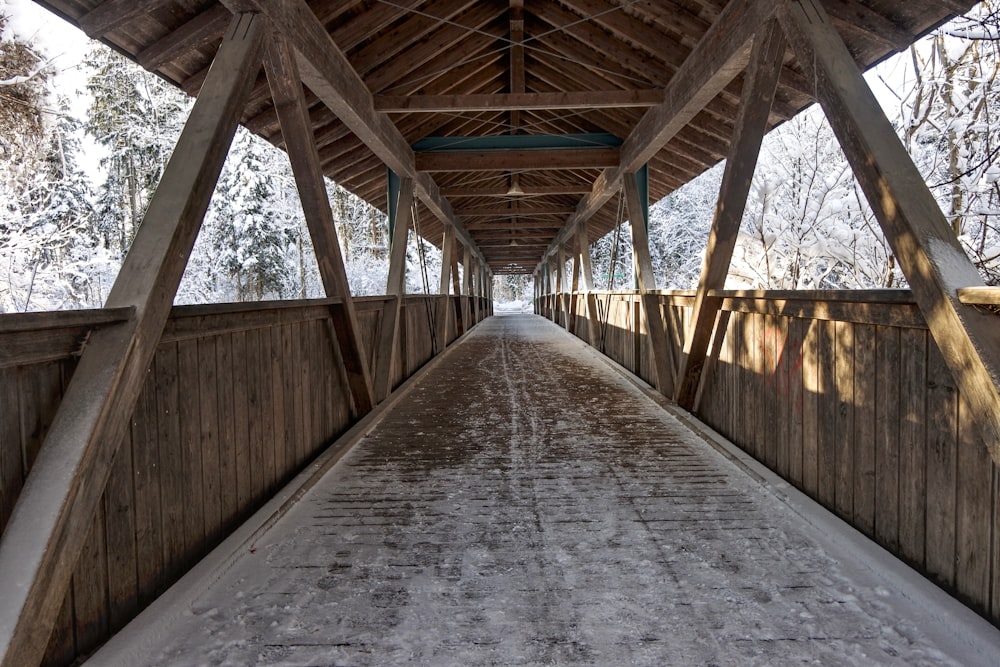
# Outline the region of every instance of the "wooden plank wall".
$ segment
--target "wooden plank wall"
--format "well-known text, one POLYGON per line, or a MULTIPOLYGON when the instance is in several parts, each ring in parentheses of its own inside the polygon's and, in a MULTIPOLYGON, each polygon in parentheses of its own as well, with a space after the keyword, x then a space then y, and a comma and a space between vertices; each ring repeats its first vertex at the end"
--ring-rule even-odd
MULTIPOLYGON (((721 320, 725 334, 709 361, 697 416, 771 469, 993 622, 1000 626, 1000 469, 991 458, 917 307, 903 297, 881 293, 834 293, 808 300, 789 299, 787 293, 725 298, 721 320)), ((599 295, 602 313, 611 309, 603 353, 649 382, 646 351, 637 343, 636 298, 631 292, 599 295)), ((674 366, 679 361, 691 303, 690 292, 665 294, 661 297, 674 366)), ((586 336, 586 323, 579 319, 576 334, 586 336)))
MULTIPOLYGON (((132 428, 114 460, 113 470, 48 650, 45 665, 67 665, 94 649, 159 595, 351 425, 350 396, 339 357, 333 346, 328 300, 247 306, 203 306, 176 308, 152 364, 132 420, 132 428)), ((75 366, 76 356, 89 330, 112 318, 106 310, 88 313, 5 315, 0 322, 0 423, 0 530, 5 526, 75 366)), ((436 297, 405 297, 396 385, 434 356, 431 333, 436 297)), ((384 297, 357 300, 363 341, 376 341, 384 297)))

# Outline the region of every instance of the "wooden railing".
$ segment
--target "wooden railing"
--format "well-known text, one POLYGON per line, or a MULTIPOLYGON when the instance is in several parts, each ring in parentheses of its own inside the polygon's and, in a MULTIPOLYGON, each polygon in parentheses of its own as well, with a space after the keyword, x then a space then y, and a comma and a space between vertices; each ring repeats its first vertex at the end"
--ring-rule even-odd
MULTIPOLYGON (((118 451, 113 469, 46 655, 46 665, 66 665, 93 650, 168 587, 352 424, 352 405, 344 373, 331 333, 330 309, 334 300, 175 308, 149 371, 127 436, 118 451)), ((0 530, 6 524, 90 331, 128 316, 112 310, 0 316, 0 530)), ((434 325, 445 298, 405 296, 400 339, 393 374, 396 387, 435 355, 434 325)), ((386 297, 356 299, 369 368, 374 367, 373 349, 386 297)), ((449 306, 460 314, 466 308, 470 326, 490 313, 488 301, 449 296, 449 306)), ((448 341, 456 339, 460 326, 451 325, 448 341)))
MULTIPOLYGON (((993 622, 1000 625, 1000 468, 993 462, 964 401, 908 291, 880 290, 861 292, 717 292, 726 298, 695 415, 774 471, 993 622)), ((636 293, 597 293, 603 340, 589 342, 642 379, 651 380, 649 345, 641 329, 636 293)), ((674 375, 662 390, 670 397, 681 359, 694 292, 663 292, 660 298, 674 375)), ((536 311, 565 326, 572 303, 548 296, 536 302, 536 311)), ((576 294, 574 334, 589 339, 584 295, 576 294)))

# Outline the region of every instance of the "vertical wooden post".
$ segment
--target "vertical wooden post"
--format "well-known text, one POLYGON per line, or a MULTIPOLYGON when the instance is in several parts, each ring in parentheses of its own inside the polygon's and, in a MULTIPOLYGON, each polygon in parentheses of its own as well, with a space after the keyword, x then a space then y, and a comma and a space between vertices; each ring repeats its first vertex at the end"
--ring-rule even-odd
POLYGON ((550 295, 549 299, 550 309, 550 319, 555 323, 559 324, 559 315, 558 306, 560 286, 560 277, 558 271, 558 262, 556 256, 549 260, 548 266, 550 279, 550 295))
POLYGON ((581 224, 577 231, 577 255, 581 268, 581 287, 585 294, 586 302, 586 315, 588 326, 589 343, 595 347, 599 347, 599 332, 596 295, 592 293, 595 288, 593 275, 592 262, 590 251, 587 224, 581 224))
POLYGON ((569 297, 570 301, 568 311, 568 316, 567 329, 569 333, 574 334, 576 329, 576 319, 578 304, 578 295, 580 288, 580 276, 581 270, 579 253, 575 253, 572 257, 572 268, 571 288, 569 297))
POLYGON ((642 320, 650 337, 652 362, 656 386, 660 392, 666 392, 673 383, 673 368, 669 362, 667 343, 658 297, 655 293, 656 286, 649 247, 646 217, 646 207, 640 196, 640 190, 635 173, 624 174, 623 182, 632 236, 635 271, 640 293, 642 320))
POLYGON ((975 415, 994 461, 1000 463, 1000 331, 995 318, 959 301, 958 289, 984 284, 981 277, 962 249, 935 200, 874 97, 822 5, 816 0, 798 0, 782 4, 778 16, 787 37, 813 88, 897 259, 931 332, 961 392, 975 415))
POLYGON ((678 404, 688 410, 693 409, 721 301, 708 295, 709 290, 724 288, 758 157, 781 69, 786 43, 777 21, 771 21, 756 35, 743 87, 742 100, 734 127, 730 150, 726 164, 693 311, 675 396, 678 404))
POLYGON ((344 365, 357 417, 366 414, 374 407, 375 399, 373 385, 361 339, 356 312, 348 281, 306 103, 295 57, 283 36, 274 34, 267 51, 265 67, 288 156, 290 160, 316 256, 320 273, 327 296, 340 298, 343 302, 331 308, 334 333, 344 365))
POLYGON ((398 344, 402 298, 405 293, 405 265, 409 228, 412 217, 413 193, 413 183, 410 178, 399 178, 399 188, 395 212, 392 221, 389 270, 387 279, 386 294, 390 299, 385 303, 381 318, 378 345, 375 358, 375 372, 373 381, 376 401, 381 403, 392 391, 392 372, 398 344))
POLYGON ((532 281, 533 293, 532 304, 534 312, 537 314, 537 303, 538 287, 538 283, 537 268, 532 274, 532 281))
POLYGON ((565 288, 565 253, 561 246, 560 246, 556 254, 556 310, 556 323, 561 326, 565 326, 565 296, 564 292, 565 288))
POLYGON ((133 316, 124 324, 97 330, 88 342, 0 542, 0 665, 21 667, 40 663, 109 474, 113 458, 122 440, 173 303, 174 296, 219 175, 249 91, 261 66, 265 22, 251 14, 239 14, 233 19, 108 298, 107 308, 132 308, 133 316))
POLYGON ((455 240, 451 255, 452 292, 454 296, 450 301, 453 305, 455 326, 457 336, 463 335, 465 330, 465 325, 462 308, 462 297, 461 274, 459 268, 459 246, 456 238, 455 240))
POLYGON ((480 322, 480 302, 478 296, 478 291, 480 287, 480 278, 479 274, 480 268, 478 258, 473 258, 471 271, 469 275, 470 283, 470 293, 472 308, 472 315, 474 323, 480 322))
POLYGON ((488 265, 483 265, 482 270, 483 281, 482 292, 483 298, 486 299, 486 316, 493 316, 493 304, 492 306, 493 291, 492 272, 488 265))
POLYGON ((450 304, 451 276, 453 264, 452 260, 455 244, 454 239, 455 235, 454 228, 449 225, 445 225, 442 246, 442 252, 440 278, 439 282, 440 306, 438 312, 438 329, 437 340, 439 347, 438 352, 443 351, 447 345, 448 335, 451 325, 451 321, 454 316, 454 311, 450 304))
POLYGON ((471 326, 470 319, 472 315, 471 305, 471 298, 473 293, 471 284, 473 272, 472 267, 472 257, 471 248, 465 246, 462 265, 463 271, 462 310, 463 330, 467 331, 471 326))

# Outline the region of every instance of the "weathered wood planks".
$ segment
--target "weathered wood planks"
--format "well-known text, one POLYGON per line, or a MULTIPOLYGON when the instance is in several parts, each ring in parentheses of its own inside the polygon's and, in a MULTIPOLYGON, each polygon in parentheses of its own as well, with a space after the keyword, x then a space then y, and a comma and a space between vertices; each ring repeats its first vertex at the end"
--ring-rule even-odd
MULTIPOLYGON (((981 432, 907 291, 809 293, 721 292, 725 334, 708 365, 697 416, 788 480, 994 622, 1000 624, 1000 560, 999 471, 983 444, 981 432)), ((649 342, 635 321, 636 293, 595 293, 605 354, 637 375, 647 372, 635 353, 649 342)), ((690 312, 693 299, 689 292, 659 294, 664 308, 690 312)))
MULTIPOLYGON (((128 429, 112 463, 108 484, 60 611, 43 664, 66 665, 126 623, 336 437, 352 423, 350 387, 331 338, 328 299, 309 302, 184 307, 175 309, 145 377, 128 429)), ((36 337, 37 351, 29 348, 27 359, 43 360, 0 370, 0 528, 4 525, 76 364, 72 349, 44 354, 47 337, 36 337)), ((392 382, 398 384, 434 356, 431 329, 435 297, 413 296, 403 299, 398 372, 392 382)), ((360 300, 358 323, 364 340, 375 340, 386 298, 360 300)), ((6 317, 8 326, 0 336, 30 334, 32 330, 15 319, 6 317)), ((115 320, 98 311, 87 319, 93 327, 106 326, 115 320)), ((53 324, 28 315, 24 321, 47 329, 53 324)), ((79 327, 79 317, 70 313, 66 323, 79 327)))

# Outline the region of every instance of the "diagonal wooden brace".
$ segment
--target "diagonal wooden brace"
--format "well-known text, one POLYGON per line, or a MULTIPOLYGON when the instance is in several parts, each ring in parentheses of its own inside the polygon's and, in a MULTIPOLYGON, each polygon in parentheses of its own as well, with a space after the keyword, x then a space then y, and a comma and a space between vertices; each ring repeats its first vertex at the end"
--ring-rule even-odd
POLYGON ((720 299, 710 296, 709 291, 724 288, 758 157, 781 69, 786 43, 777 21, 771 20, 754 39, 751 59, 745 78, 741 104, 735 124, 731 143, 693 310, 690 329, 675 395, 676 402, 685 409, 692 410, 721 303, 720 299))
POLYGON ((310 121, 297 64, 292 50, 283 36, 274 34, 267 51, 265 66, 286 149, 297 185, 304 214, 313 244, 321 277, 327 296, 341 298, 341 305, 331 309, 335 335, 358 417, 370 412, 375 402, 372 380, 365 358, 355 307, 351 293, 310 121))
POLYGON ((984 284, 980 276, 959 244, 931 192, 906 151, 818 0, 798 0, 784 3, 777 14, 785 34, 811 84, 897 259, 932 334, 961 392, 976 417, 993 460, 1000 464, 1000 328, 995 317, 960 302, 959 289, 984 284))
POLYGON ((633 253, 636 276, 639 284, 642 318, 651 343, 652 364, 655 377, 655 385, 661 393, 667 393, 672 388, 674 381, 674 368, 669 362, 666 334, 660 307, 659 297, 655 292, 656 286, 649 246, 645 215, 645 207, 641 201, 635 172, 623 175, 623 183, 633 243, 633 253))
POLYGON ((0 543, 0 665, 18 667, 39 665, 110 472, 111 462, 123 438, 171 308, 178 285, 220 173, 246 99, 260 68, 266 24, 253 14, 239 14, 232 21, 107 301, 107 308, 131 308, 134 316, 126 323, 96 331, 86 347, 0 543))
POLYGON ((386 293, 391 299, 384 304, 379 331, 379 336, 375 359, 374 389, 377 402, 382 402, 392 391, 392 371, 397 352, 402 304, 402 297, 405 292, 405 269, 409 227, 412 219, 413 183, 411 179, 403 177, 400 181, 400 186, 390 250, 390 261, 386 293))

